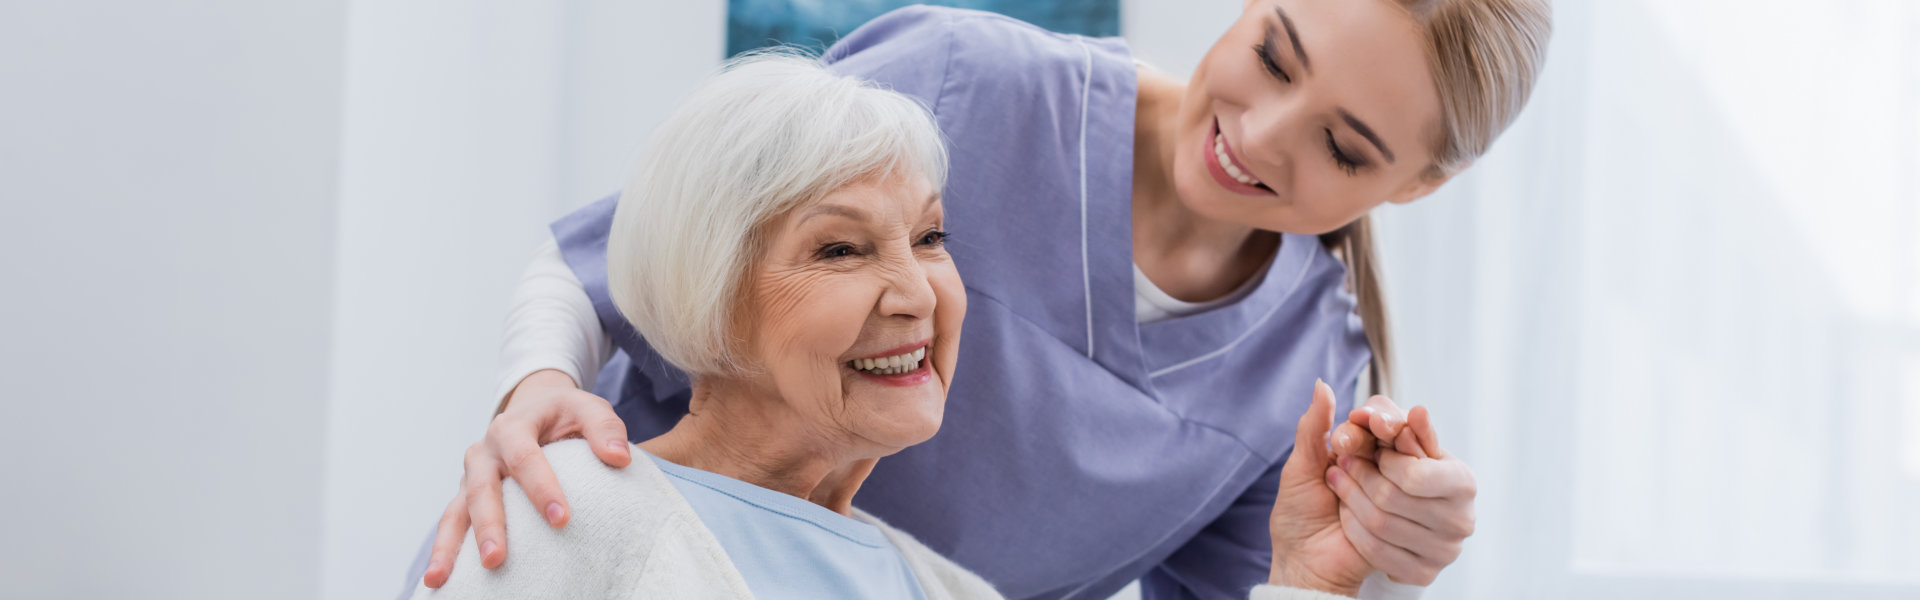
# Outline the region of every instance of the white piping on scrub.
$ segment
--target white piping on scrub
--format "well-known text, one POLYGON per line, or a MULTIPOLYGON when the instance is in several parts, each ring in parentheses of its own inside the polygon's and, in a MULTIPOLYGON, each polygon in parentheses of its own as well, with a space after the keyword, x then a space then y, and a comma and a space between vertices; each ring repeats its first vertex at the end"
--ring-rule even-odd
MULTIPOLYGON (((1233 340, 1224 346, 1206 354, 1150 373, 1149 378, 1154 378, 1224 355, 1261 327, 1266 321, 1272 317, 1285 302, 1279 302, 1264 315, 1233 340)), ((1303 266, 1295 281, 1290 284, 1287 296, 1291 295, 1311 269, 1317 252, 1313 252, 1308 255, 1307 264, 1303 266)))
POLYGON ((1085 58, 1086 77, 1083 83, 1079 139, 1080 211, 1081 254, 1083 269, 1083 292, 1086 304, 1087 346, 1087 358, 1091 360, 1094 355, 1094 325, 1093 306, 1090 282, 1090 268, 1087 237, 1087 204, 1088 200, 1086 160, 1086 140, 1091 82, 1094 76, 1091 53, 1084 40, 1077 40, 1085 58))

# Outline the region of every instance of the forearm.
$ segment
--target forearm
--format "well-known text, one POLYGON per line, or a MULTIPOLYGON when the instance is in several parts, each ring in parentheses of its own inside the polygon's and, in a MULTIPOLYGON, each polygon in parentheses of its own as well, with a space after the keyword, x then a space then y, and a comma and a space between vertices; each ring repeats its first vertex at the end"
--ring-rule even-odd
POLYGON ((589 298, 580 281, 564 261, 555 242, 548 240, 541 247, 526 269, 516 290, 503 337, 501 378, 497 388, 498 410, 503 409, 512 392, 524 382, 535 382, 534 375, 552 371, 537 383, 567 384, 591 390, 601 365, 610 357, 612 350, 610 338, 603 330, 589 298))

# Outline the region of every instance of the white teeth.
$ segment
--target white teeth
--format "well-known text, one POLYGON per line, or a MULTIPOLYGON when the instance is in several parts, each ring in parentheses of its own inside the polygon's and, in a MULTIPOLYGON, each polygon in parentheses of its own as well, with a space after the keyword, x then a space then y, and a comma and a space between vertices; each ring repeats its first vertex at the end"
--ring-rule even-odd
POLYGON ((1258 185, 1260 181, 1238 168, 1227 151, 1223 137, 1216 137, 1215 151, 1217 160, 1227 174, 1235 180, 1246 185, 1258 185))
POLYGON ((882 375, 896 375, 906 373, 918 369, 926 353, 927 348, 923 347, 912 352, 893 356, 868 359, 853 359, 849 364, 856 369, 882 375))

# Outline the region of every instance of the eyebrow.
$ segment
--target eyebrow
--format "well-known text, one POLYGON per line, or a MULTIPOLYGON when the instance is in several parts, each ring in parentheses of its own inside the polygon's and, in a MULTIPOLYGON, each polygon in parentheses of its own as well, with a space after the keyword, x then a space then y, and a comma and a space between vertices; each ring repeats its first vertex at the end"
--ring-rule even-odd
POLYGON ((1388 163, 1393 163, 1395 158, 1392 152, 1369 126, 1344 109, 1337 109, 1337 114, 1358 133, 1378 148, 1384 156, 1388 163))
POLYGON ((795 225, 802 224, 816 216, 829 215, 839 216, 855 220, 864 220, 867 216, 865 212, 856 208, 834 204, 820 204, 810 209, 795 225))
POLYGON ((1304 71, 1311 71, 1310 60, 1305 51, 1292 21, 1281 7, 1276 6, 1275 10, 1288 36, 1291 45, 1304 71))
MULTIPOLYGON (((867 218, 867 214, 859 209, 847 206, 835 204, 820 204, 811 209, 795 223, 796 226, 816 216, 829 215, 839 216, 855 220, 863 220, 867 218)), ((941 194, 937 191, 929 195, 923 207, 923 211, 938 202, 941 198, 941 194)))

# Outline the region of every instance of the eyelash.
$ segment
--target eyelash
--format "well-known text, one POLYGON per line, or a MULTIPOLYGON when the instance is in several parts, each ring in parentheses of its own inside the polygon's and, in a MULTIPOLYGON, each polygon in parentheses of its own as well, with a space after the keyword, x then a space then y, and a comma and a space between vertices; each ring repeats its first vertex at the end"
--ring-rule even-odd
POLYGON ((855 249, 852 244, 843 242, 835 242, 823 245, 817 253, 817 257, 823 260, 835 260, 852 256, 855 249), (844 253, 836 253, 844 250, 844 253))
MULTIPOLYGON (((1338 167, 1347 172, 1348 176, 1355 176, 1360 168, 1366 166, 1363 162, 1353 158, 1339 148, 1329 128, 1325 132, 1327 146, 1330 154, 1338 167)), ((1266 41, 1252 46, 1257 58, 1269 73, 1284 83, 1292 83, 1291 77, 1273 60, 1269 51, 1270 47, 1266 41)))
MULTIPOLYGON (((835 260, 853 256, 856 250, 853 244, 842 242, 834 242, 823 245, 816 253, 817 258, 824 260, 835 260)), ((915 244, 938 248, 943 246, 951 235, 946 231, 935 229, 924 233, 915 244)))
POLYGON ((1345 171, 1351 176, 1356 175, 1359 168, 1366 165, 1352 158, 1339 148, 1330 129, 1325 129, 1325 134, 1328 148, 1337 166, 1345 171))
POLYGON ((1270 49, 1267 43, 1263 42, 1253 46, 1253 50, 1260 62, 1269 73, 1284 83, 1292 83, 1291 77, 1273 61, 1269 51, 1270 49))

